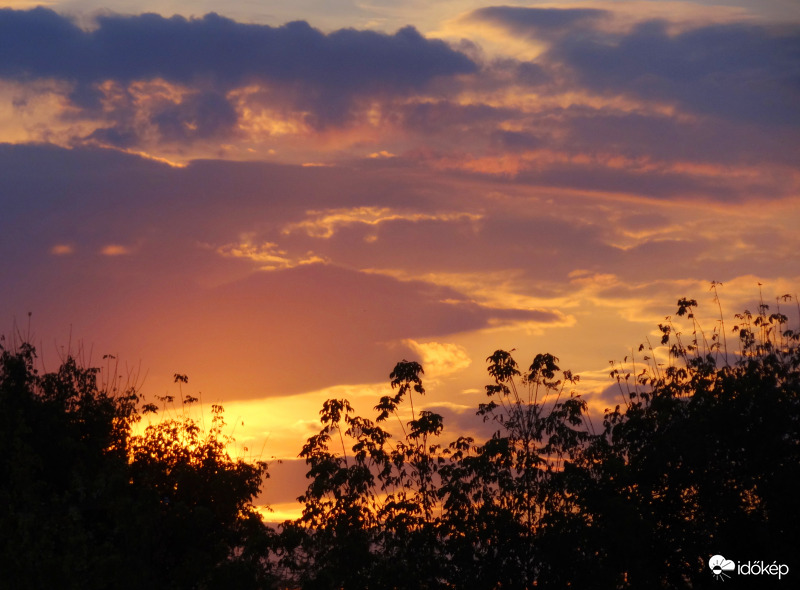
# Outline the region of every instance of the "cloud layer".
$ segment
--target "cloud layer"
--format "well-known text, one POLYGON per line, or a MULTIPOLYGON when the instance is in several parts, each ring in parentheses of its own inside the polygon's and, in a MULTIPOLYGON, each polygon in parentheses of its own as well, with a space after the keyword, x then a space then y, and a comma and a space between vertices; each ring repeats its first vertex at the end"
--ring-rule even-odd
POLYGON ((688 196, 717 199, 740 193, 780 196, 797 190, 795 168, 800 118, 800 25, 773 26, 742 21, 718 23, 635 19, 613 10, 489 6, 459 18, 453 35, 492 34, 495 42, 510 42, 532 57, 480 56, 481 36, 449 45, 406 27, 393 34, 343 29, 324 34, 301 20, 278 27, 239 23, 212 13, 200 18, 104 15, 90 30, 48 9, 0 10, 0 95, 7 97, 6 141, 19 137, 68 145, 86 142, 144 152, 185 162, 198 155, 236 159, 266 157, 295 162, 338 161, 379 152, 411 159, 441 168, 516 178, 526 183, 657 197, 688 196), (726 181, 733 170, 750 178, 726 181))
POLYGON ((372 95, 403 94, 424 88, 433 78, 473 72, 476 66, 466 57, 438 41, 425 39, 410 25, 391 35, 345 28, 326 35, 300 20, 280 27, 241 24, 212 13, 198 19, 168 18, 153 14, 135 16, 99 15, 95 29, 85 30, 50 9, 38 8, 28 11, 0 10, 0 77, 19 82, 39 78, 61 80, 76 84, 69 97, 75 106, 91 111, 107 109, 113 93, 122 92, 122 99, 133 100, 129 86, 134 82, 159 80, 188 89, 180 102, 165 105, 152 115, 153 121, 166 139, 187 139, 175 130, 196 124, 199 138, 234 128, 237 118, 227 92, 256 83, 268 94, 272 85, 278 86, 277 97, 301 111, 308 110, 318 125, 347 121, 353 101, 372 95))

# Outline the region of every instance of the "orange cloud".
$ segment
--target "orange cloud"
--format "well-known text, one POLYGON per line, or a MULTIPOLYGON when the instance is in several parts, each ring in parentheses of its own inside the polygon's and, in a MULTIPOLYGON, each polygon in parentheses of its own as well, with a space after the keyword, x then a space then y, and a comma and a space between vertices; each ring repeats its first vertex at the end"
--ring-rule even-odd
POLYGON ((258 263, 262 270, 288 269, 303 265, 324 263, 325 259, 308 251, 304 256, 297 257, 289 256, 286 250, 280 249, 276 243, 266 242, 259 244, 253 243, 246 237, 240 242, 221 246, 215 250, 223 256, 227 257, 248 259, 258 263))
POLYGON ((58 256, 63 256, 73 254, 75 250, 74 246, 70 244, 56 244, 50 249, 51 254, 58 256))
POLYGON ((309 219, 298 222, 287 224, 282 230, 282 234, 288 235, 301 230, 309 236, 317 238, 331 238, 336 232, 338 228, 359 224, 370 226, 376 226, 391 221, 404 220, 413 222, 434 220, 439 221, 458 221, 463 220, 478 221, 482 217, 478 214, 462 212, 454 213, 423 213, 398 211, 387 207, 375 207, 368 206, 348 209, 332 209, 319 211, 313 210, 305 212, 309 219))
POLYGON ((105 256, 110 256, 110 257, 127 255, 131 253, 131 249, 125 246, 118 244, 108 244, 101 249, 99 252, 105 256))

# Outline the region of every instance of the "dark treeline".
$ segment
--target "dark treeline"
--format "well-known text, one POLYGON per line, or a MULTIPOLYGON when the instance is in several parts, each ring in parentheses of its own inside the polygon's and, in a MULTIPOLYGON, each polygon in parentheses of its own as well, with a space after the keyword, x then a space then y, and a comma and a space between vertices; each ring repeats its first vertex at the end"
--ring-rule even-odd
POLYGON ((114 381, 101 385, 98 368, 84 368, 72 358, 67 358, 55 373, 38 374, 34 347, 25 343, 0 353, 0 588, 56 589, 263 588, 271 582, 261 562, 270 545, 270 532, 251 503, 266 476, 266 464, 231 459, 226 449, 221 408, 215 408, 215 420, 206 433, 190 418, 161 420, 136 437, 131 430, 142 414, 156 411, 153 404, 140 404, 135 388, 119 388, 114 381))
MULTIPOLYGON (((357 415, 346 400, 327 400, 321 412, 321 430, 302 447, 309 480, 302 517, 273 529, 263 523, 253 503, 267 475, 267 464, 231 458, 220 407, 207 431, 187 416, 156 422, 135 436, 131 426, 156 406, 142 403, 135 389, 99 382, 99 371, 66 358, 56 373, 38 373, 34 348, 28 344, 2 348, 0 360, 0 572, 12 588, 540 588, 703 588, 721 584, 707 565, 711 555, 789 565, 789 579, 766 574, 744 587, 791 586, 800 546, 800 514, 795 503, 800 473, 800 334, 790 329, 786 315, 762 303, 757 312, 737 315, 726 339, 723 320, 707 335, 694 317, 695 300, 680 299, 677 312, 684 332, 669 318, 661 328, 661 349, 645 345, 611 370, 620 403, 592 422, 585 401, 570 390, 577 377, 559 368, 557 357, 542 353, 524 370, 507 351, 498 350, 487 359, 491 382, 477 413, 496 430, 488 440, 443 441, 443 417, 422 408, 423 368, 415 362, 401 361, 390 375, 392 392, 378 400, 374 421, 357 415)), ((743 583, 732 571, 725 588, 743 583)))

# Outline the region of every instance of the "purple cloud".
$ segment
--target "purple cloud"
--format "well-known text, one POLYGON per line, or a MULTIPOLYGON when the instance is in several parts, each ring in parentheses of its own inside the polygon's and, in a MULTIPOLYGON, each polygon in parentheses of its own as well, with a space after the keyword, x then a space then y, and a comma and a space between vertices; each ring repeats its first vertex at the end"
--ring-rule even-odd
MULTIPOLYGON (((97 85, 110 80, 121 85, 120 92, 124 95, 130 82, 159 79, 194 89, 186 101, 157 110, 154 121, 168 139, 186 140, 183 122, 201 127, 196 136, 230 132, 236 117, 224 92, 253 83, 276 84, 281 89, 268 97, 313 113, 308 122, 319 127, 348 120, 354 100, 365 95, 402 95, 425 88, 435 77, 475 72, 477 67, 469 58, 438 40, 426 39, 410 25, 392 34, 344 29, 325 34, 300 20, 278 27, 238 23, 213 13, 194 19, 146 14, 135 16, 98 16, 95 30, 83 30, 67 18, 43 7, 27 11, 0 10, 0 78, 22 81, 46 77, 76 83, 71 98, 74 104, 90 112, 98 112, 104 95, 97 85)), ((118 119, 115 126, 94 136, 123 146, 132 142, 131 128, 118 119)))
POLYGON ((345 29, 325 34, 300 20, 280 27, 239 23, 212 13, 198 19, 166 18, 153 14, 134 16, 98 16, 96 29, 89 31, 81 29, 67 18, 47 9, 38 8, 28 11, 0 10, 0 75, 7 78, 50 77, 87 82, 97 82, 111 79, 125 82, 158 78, 192 85, 201 79, 212 79, 218 88, 234 88, 254 79, 305 83, 332 90, 347 91, 371 88, 397 92, 422 87, 436 76, 473 72, 476 66, 465 56, 451 49, 442 41, 426 39, 410 26, 390 35, 368 31, 345 29))
POLYGON ((691 113, 771 125, 800 125, 800 30, 796 24, 779 27, 747 23, 717 24, 695 27, 673 35, 666 20, 643 21, 627 32, 608 32, 598 25, 612 15, 608 12, 585 9, 547 9, 512 7, 490 7, 474 11, 469 18, 500 25, 517 35, 521 34, 550 41, 550 48, 540 60, 544 65, 568 67, 579 86, 610 95, 629 95, 650 100, 672 100, 691 113))
POLYGON ((545 39, 553 38, 565 34, 572 34, 577 30, 591 29, 600 21, 610 18, 612 13, 604 10, 584 8, 558 9, 554 8, 534 8, 510 6, 492 6, 479 9, 471 13, 468 18, 473 21, 488 22, 506 27, 518 34, 545 39))

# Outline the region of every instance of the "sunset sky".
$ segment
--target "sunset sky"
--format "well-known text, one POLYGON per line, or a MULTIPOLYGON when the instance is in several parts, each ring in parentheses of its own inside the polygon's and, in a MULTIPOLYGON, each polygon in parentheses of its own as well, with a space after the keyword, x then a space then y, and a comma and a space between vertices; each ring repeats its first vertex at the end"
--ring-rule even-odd
POLYGON ((800 289, 800 5, 796 0, 479 2, 471 0, 341 1, 77 0, 51 3, 5 2, 0 23, 0 333, 30 332, 47 369, 55 369, 62 351, 80 352, 91 364, 115 354, 125 375, 136 375, 146 398, 177 392, 173 373, 189 375, 183 391, 225 406, 230 430, 247 456, 280 457, 264 497, 280 516, 294 514, 305 468, 296 458, 305 439, 318 429, 318 409, 330 397, 348 397, 366 417, 388 388, 388 374, 399 359, 419 360, 425 367, 428 407, 445 415, 445 444, 464 431, 482 437, 489 432, 474 415, 487 381, 485 358, 497 348, 512 349, 523 367, 539 352, 551 352, 582 378, 578 388, 596 413, 619 402, 608 376, 610 359, 621 360, 648 338, 657 344, 657 328, 682 296, 697 298, 709 334, 719 324, 710 283, 717 280, 725 316, 757 305, 760 284, 766 302, 800 289))

